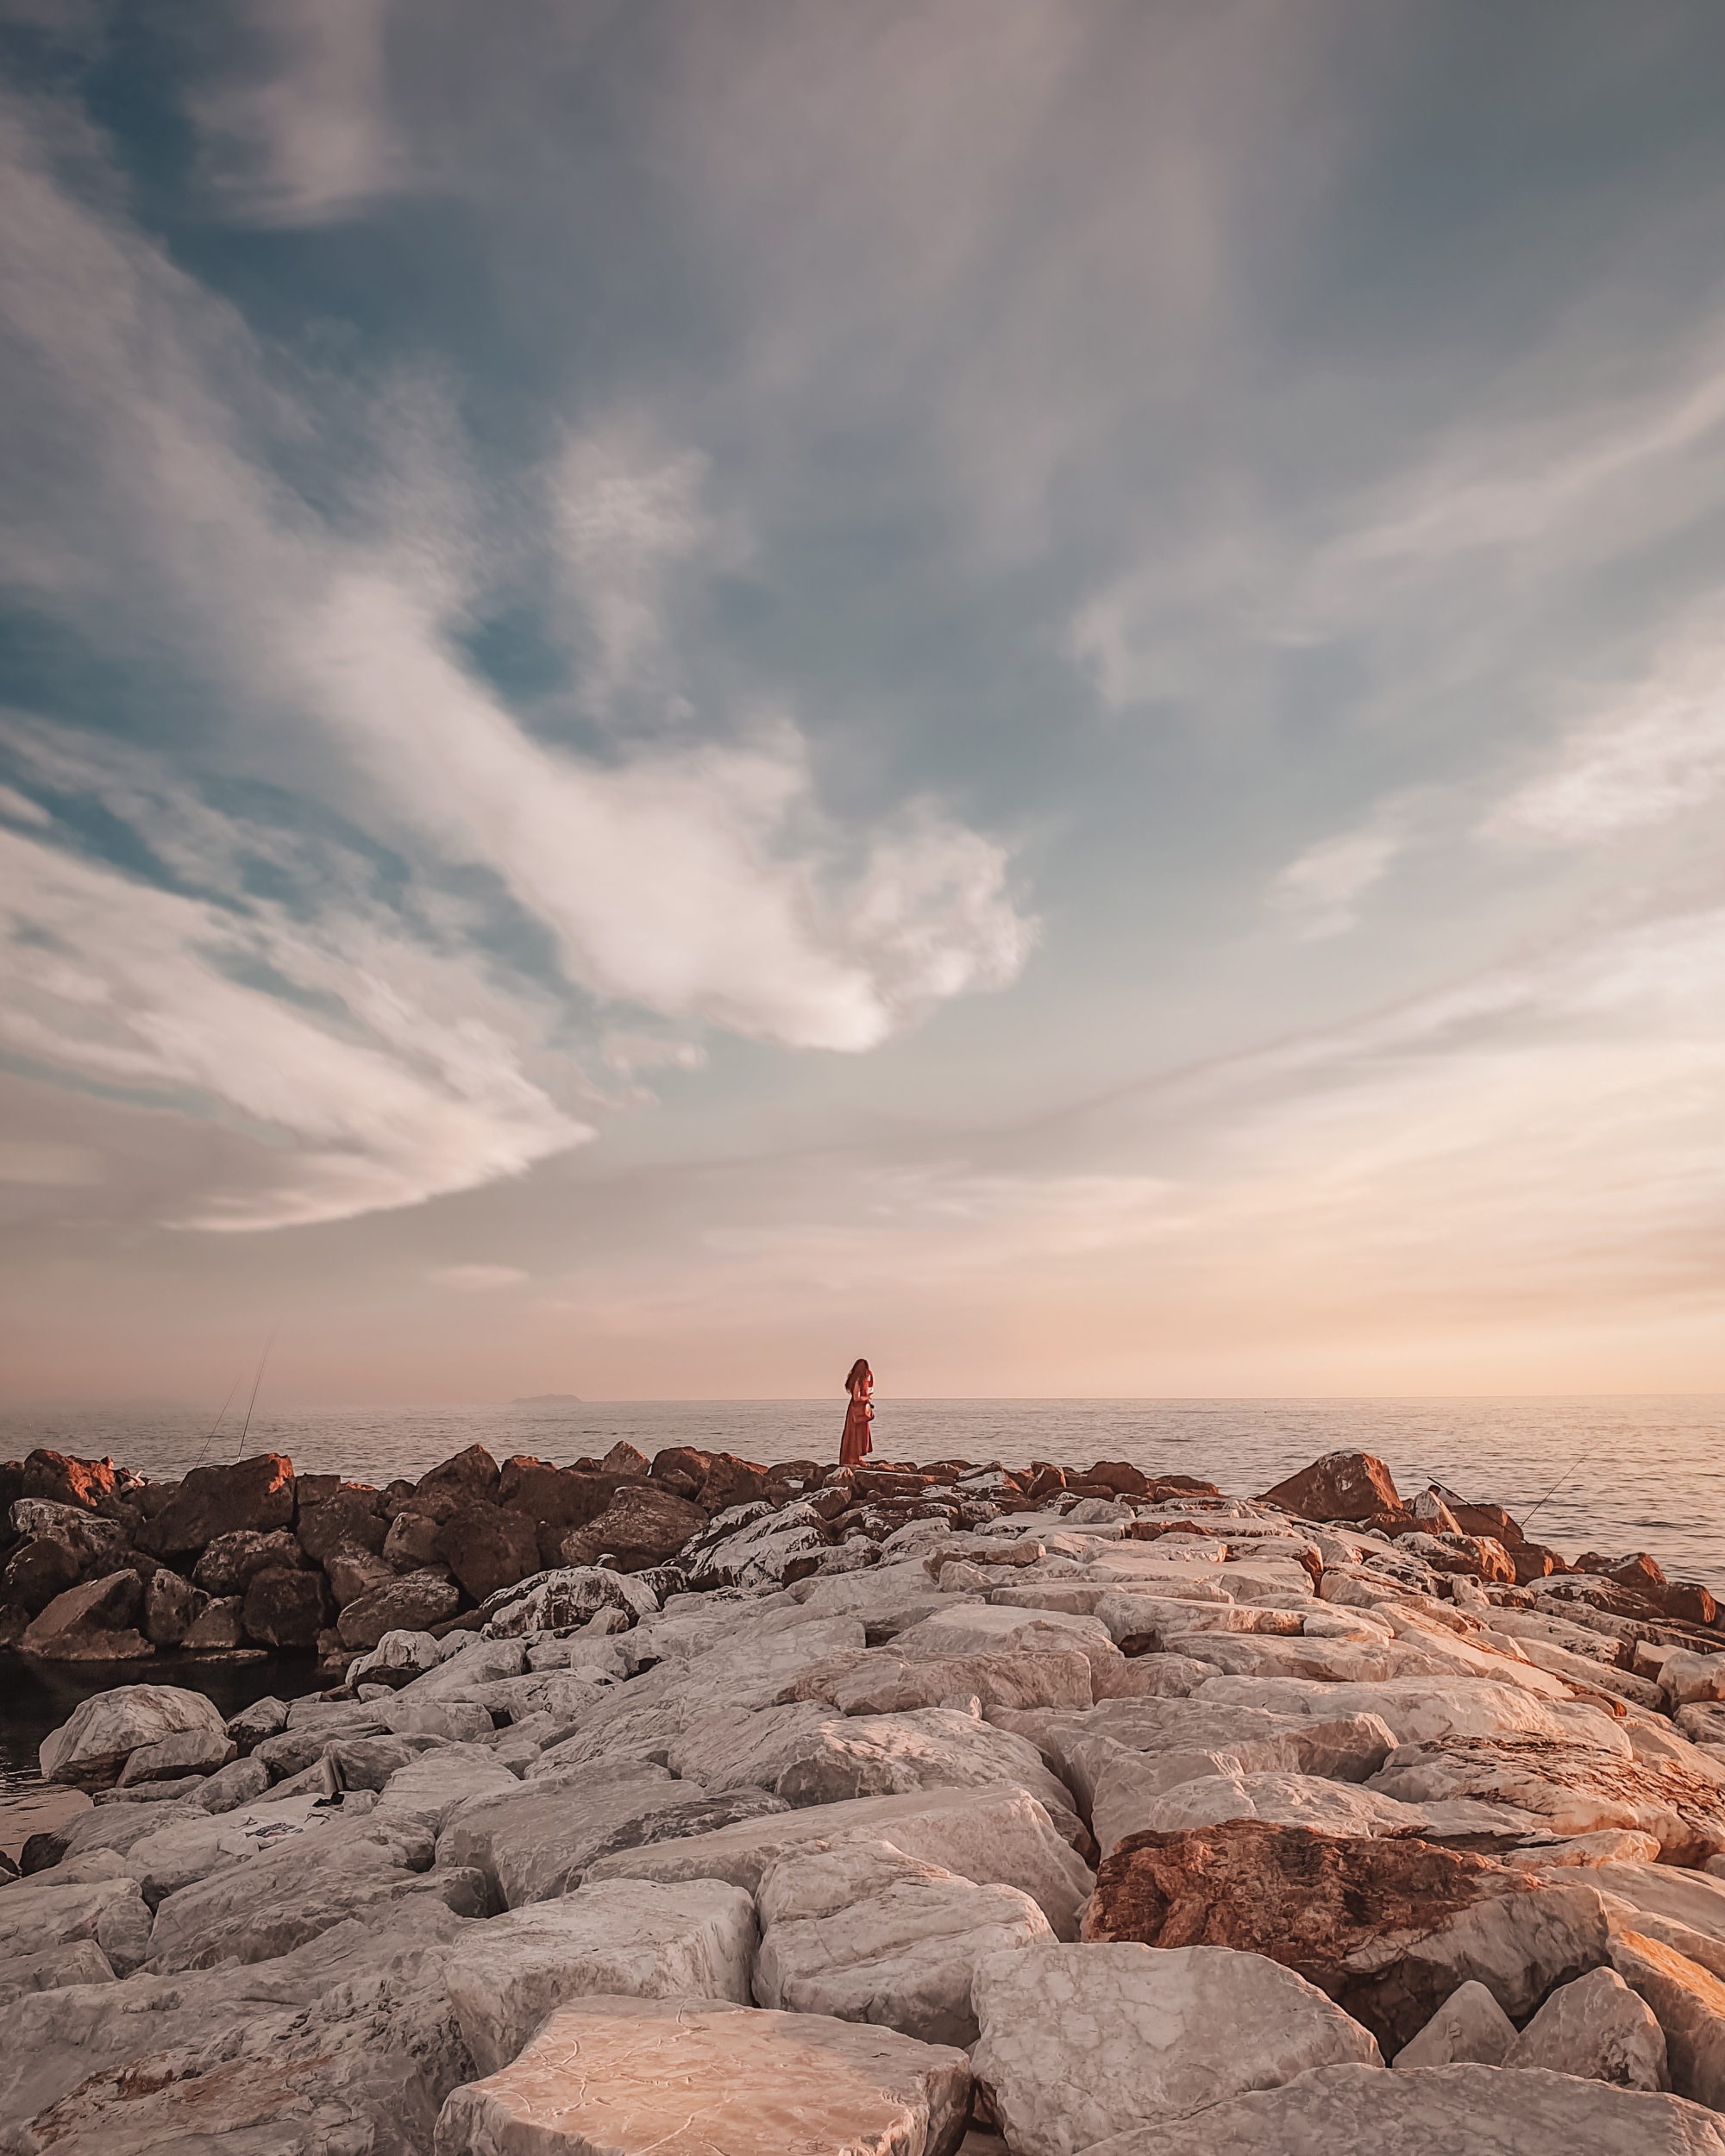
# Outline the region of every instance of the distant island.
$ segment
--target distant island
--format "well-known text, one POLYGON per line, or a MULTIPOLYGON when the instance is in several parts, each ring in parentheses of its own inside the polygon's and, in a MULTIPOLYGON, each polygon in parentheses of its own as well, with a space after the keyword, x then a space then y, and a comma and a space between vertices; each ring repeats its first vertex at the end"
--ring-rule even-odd
POLYGON ((583 1404, 580 1396, 568 1394, 552 1393, 517 1398, 508 1403, 516 1406, 562 1406, 583 1404))

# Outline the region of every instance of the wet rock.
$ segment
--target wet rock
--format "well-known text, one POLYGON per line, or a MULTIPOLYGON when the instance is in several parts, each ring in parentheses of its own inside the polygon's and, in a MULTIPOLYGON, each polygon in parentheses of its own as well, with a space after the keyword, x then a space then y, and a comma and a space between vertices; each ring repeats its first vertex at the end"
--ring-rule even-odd
POLYGON ((1587 1886, 1547 1884, 1486 1860, 1415 1840, 1340 1838, 1252 1821, 1233 1821, 1208 1829, 1132 1837, 1102 1864, 1086 1921, 1086 1937, 1161 1946, 1219 1945, 1264 1955, 1296 1971, 1348 2009, 1393 2053, 1407 2044, 1462 1982, 1482 1981, 1512 2018, 1527 2014, 1548 1990, 1609 1960, 1609 1940, 1600 1897, 1587 1886))
POLYGON ((1401 1502, 1389 1470, 1381 1459, 1359 1451, 1339 1451, 1325 1456, 1266 1492, 1258 1502, 1281 1507, 1305 1518, 1327 1520, 1366 1520, 1377 1513, 1400 1511, 1401 1502))
POLYGON ((180 1645, 192 1625, 209 1605, 210 1596, 164 1565, 154 1572, 144 1588, 142 1610, 144 1634, 159 1646, 180 1645))
POLYGON ((598 1997, 560 2008, 511 2067, 452 2092, 437 2122, 436 2156, 585 2156, 603 2147, 609 2156, 643 2156, 678 2148, 748 2149, 753 2156, 804 2156, 829 2150, 850 2156, 950 2156, 963 2137, 971 2091, 969 2069, 962 2052, 919 2044, 894 2032, 814 2016, 761 2012, 726 2005, 598 1997))
POLYGON ((1497 2066, 1517 2040, 1518 2031, 1489 1990, 1474 1979, 1458 1986, 1421 2030, 1396 2053, 1392 2063, 1398 2071, 1468 2063, 1497 2066))
POLYGON ((1001 1884, 980 1885, 940 1867, 906 1856, 888 1841, 858 1838, 794 1851, 780 1858, 764 1872, 756 1897, 764 1933, 755 1976, 755 1996, 761 2006, 888 2026, 925 2041, 969 2046, 980 2034, 971 1996, 973 1974, 981 1955, 1052 1939, 1048 1921, 1027 1895, 1001 1884))
POLYGON ((236 1649, 244 1644, 243 1605, 238 1597, 213 1600, 191 1620, 179 1645, 188 1651, 218 1651, 236 1649))
POLYGON ((1085 2156, 1333 2156, 1364 2147, 1395 2156, 1458 2156, 1459 2152, 1526 2156, 1725 2156, 1725 2133, 1720 2121, 1697 2105, 1533 2069, 1512 2074, 1484 2065, 1455 2065, 1387 2075, 1361 2066, 1327 2066, 1281 2087, 1234 2096, 1184 2121, 1129 2132, 1095 2146, 1085 2156))
POLYGON ((129 1756, 118 1780, 121 1787, 168 1781, 186 1776, 212 1774, 236 1758, 237 1748, 224 1731, 201 1727, 178 1732, 136 1749, 129 1756))
POLYGON ((1660 1942, 1632 1931, 1620 1931, 1612 1938, 1611 1961, 1617 1972, 1653 2011, 1664 2034, 1671 2084, 1675 2092, 1717 2110, 1725 2109, 1725 1982, 1660 1942))
POLYGON ((549 2015, 572 2000, 596 1994, 636 1998, 710 2000, 750 2005, 750 1967, 757 1936, 754 1906, 746 1893, 715 1881, 692 1882, 674 1889, 632 1881, 590 1885, 558 1900, 507 1911, 470 1936, 449 1977, 450 1991, 479 2073, 493 2074, 513 2061, 549 2015))
POLYGON ((397 1573, 427 1568, 435 1561, 435 1547, 440 1524, 428 1515, 404 1510, 391 1521, 380 1552, 386 1563, 397 1573))
POLYGON ((973 1995, 982 2032, 971 2062, 1015 2156, 1071 2156, 1127 2129, 1197 2113, 1242 2090, 1277 2085, 1320 2066, 1344 2063, 1379 2065, 1377 2046, 1367 2032, 1308 1983, 1259 1956, 1203 1946, 1157 1952, 1130 1945, 1040 1945, 986 1956, 977 1965, 973 1995))
POLYGON ((539 1542, 535 1522, 524 1513, 485 1502, 469 1501, 453 1510, 441 1526, 432 1545, 436 1558, 448 1568, 474 1601, 481 1602, 494 1593, 529 1577, 539 1570, 539 1542))
POLYGON ((116 1493, 116 1476, 112 1459, 82 1460, 45 1447, 31 1451, 23 1462, 20 1493, 24 1499, 36 1499, 90 1510, 116 1493))
POLYGON ((415 1487, 409 1508, 442 1524, 455 1512, 474 1502, 495 1502, 500 1474, 494 1458, 483 1445, 475 1444, 428 1472, 415 1487))
POLYGON ((320 1501, 308 1507, 305 1501, 305 1477, 300 1479, 300 1514, 297 1532, 298 1543, 309 1563, 322 1567, 338 1549, 362 1549, 375 1556, 382 1551, 390 1524, 383 1518, 375 1490, 351 1484, 341 1486, 320 1501))
POLYGON ((572 1531, 561 1545, 563 1562, 570 1566, 593 1564, 604 1554, 614 1557, 620 1570, 635 1573, 674 1557, 693 1537, 706 1531, 707 1516, 698 1505, 652 1482, 620 1487, 605 1513, 587 1525, 572 1531))
POLYGON ((264 1571, 296 1571, 304 1567, 299 1543, 285 1527, 267 1533, 244 1528, 217 1538, 204 1550, 192 1572, 192 1583, 214 1598, 242 1597, 254 1577, 264 1571))
POLYGON ((249 1582, 242 1607, 242 1627, 247 1639, 266 1645, 284 1648, 315 1647, 319 1632, 329 1620, 330 1606, 327 1583, 320 1572, 269 1570, 259 1573, 249 1582))
POLYGON ((336 1626, 342 1645, 352 1652, 373 1649, 389 1631, 422 1631, 454 1615, 460 1603, 460 1593, 454 1583, 430 1570, 402 1575, 359 1597, 341 1611, 336 1626))
POLYGON ((135 1571, 127 1569, 68 1589, 55 1597, 30 1624, 20 1642, 26 1651, 50 1659, 118 1659, 154 1651, 132 1628, 141 1610, 143 1589, 135 1571))
POLYGON ((35 1617, 57 1597, 78 1584, 81 1568, 79 1558, 66 1541, 50 1534, 28 1539, 11 1553, 0 1578, 0 1598, 35 1617))
POLYGON ((723 1878, 753 1893, 774 1861, 817 1843, 856 1836, 889 1841, 906 1854, 980 1883, 1004 1883, 1019 1889, 1038 1905, 1057 1939, 1073 1939, 1093 1883, 1091 1872, 1056 1831, 1042 1806, 1022 1789, 925 1792, 851 1801, 752 1819, 712 1831, 596 1857, 588 1865, 588 1879, 633 1877, 668 1883, 704 1877, 723 1878))
POLYGON ((1670 2089, 1664 2034, 1653 2013, 1611 1968, 1600 1968, 1556 1990, 1510 2046, 1501 2063, 1511 2068, 1540 2068, 1630 2089, 1656 2091, 1670 2089))
POLYGON ((262 1534, 292 1526, 294 1513, 294 1485, 292 1462, 283 1456, 268 1452, 233 1465, 196 1468, 183 1479, 170 1502, 139 1531, 139 1545, 159 1556, 170 1557, 202 1550, 222 1537, 243 1530, 262 1534))

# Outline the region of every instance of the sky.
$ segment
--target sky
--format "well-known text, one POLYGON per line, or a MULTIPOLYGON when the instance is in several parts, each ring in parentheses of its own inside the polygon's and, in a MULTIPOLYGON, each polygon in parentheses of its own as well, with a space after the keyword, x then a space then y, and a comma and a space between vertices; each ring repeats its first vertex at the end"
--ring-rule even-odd
POLYGON ((0 1397, 219 1401, 274 1332, 272 1393, 308 1402, 834 1395, 859 1353, 888 1397, 1725 1391, 1725 15, 1704 0, 1541 8, 1382 0, 231 0, 0 2, 0 1397))

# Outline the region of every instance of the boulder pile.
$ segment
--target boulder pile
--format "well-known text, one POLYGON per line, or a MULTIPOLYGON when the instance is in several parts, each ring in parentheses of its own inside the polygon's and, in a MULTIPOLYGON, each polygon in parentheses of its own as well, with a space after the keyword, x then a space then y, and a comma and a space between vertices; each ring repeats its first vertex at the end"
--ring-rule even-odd
POLYGON ((97 1463, 24 1462, 6 1583, 70 1571, 17 1634, 24 1651, 129 1632, 155 1667, 87 1699, 41 1748, 45 1777, 91 1792, 91 1807, 30 1842, 0 1892, 0 2152, 116 2156, 174 2147, 372 2156, 762 2152, 763 2156, 1123 2156, 1515 2148, 1519 2156, 1725 2155, 1725 1643, 1709 1596, 1673 1589, 1646 1559, 1542 1568, 1502 1518, 1430 1489, 1405 1507, 1381 1461, 1334 1455, 1256 1501, 1122 1466, 767 1468, 688 1451, 556 1467, 473 1451, 388 1491, 293 1474, 273 1455, 159 1489, 97 1463), (323 1689, 223 1716, 171 1675, 210 1609, 233 1605, 239 1639, 264 1643, 275 1611, 316 1612, 323 1689), (198 1605, 176 1643, 147 1629, 177 1591, 198 1605))

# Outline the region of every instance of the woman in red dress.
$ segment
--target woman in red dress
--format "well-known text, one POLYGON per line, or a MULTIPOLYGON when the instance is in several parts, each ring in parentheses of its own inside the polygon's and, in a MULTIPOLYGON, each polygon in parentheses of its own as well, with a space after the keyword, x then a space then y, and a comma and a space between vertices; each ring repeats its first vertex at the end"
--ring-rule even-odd
POLYGON ((857 1464, 873 1450, 869 1427, 874 1413, 872 1400, 873 1376, 867 1361, 858 1357, 845 1380, 845 1389, 850 1398, 838 1458, 841 1465, 857 1464))

